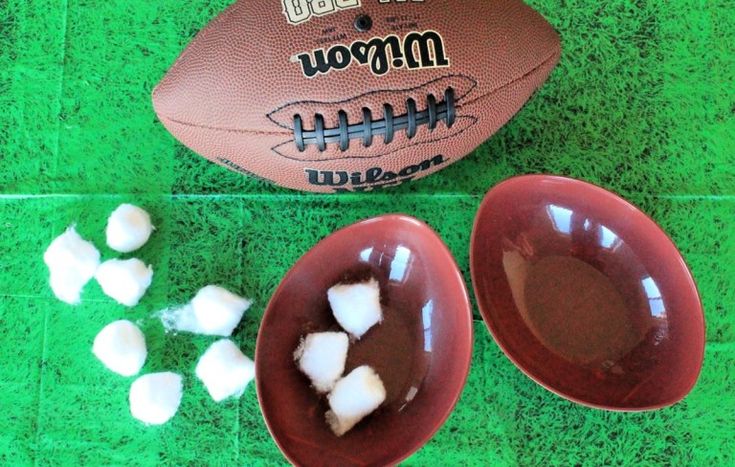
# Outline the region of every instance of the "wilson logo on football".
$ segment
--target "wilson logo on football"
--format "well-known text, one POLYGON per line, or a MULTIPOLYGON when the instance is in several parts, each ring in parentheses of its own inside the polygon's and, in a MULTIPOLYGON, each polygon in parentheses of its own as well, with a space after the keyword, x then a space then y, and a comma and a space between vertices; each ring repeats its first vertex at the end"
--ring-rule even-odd
POLYGON ((396 35, 389 35, 385 37, 376 37, 366 41, 356 41, 349 45, 338 44, 327 49, 317 49, 311 52, 304 53, 293 56, 290 60, 301 65, 303 73, 307 78, 312 78, 320 74, 326 74, 333 70, 344 70, 355 62, 361 65, 367 65, 373 74, 380 76, 389 72, 391 68, 419 69, 449 67, 450 61, 446 54, 444 41, 441 35, 435 31, 429 30, 422 32, 410 32, 402 39, 396 35))
POLYGON ((355 8, 361 5, 360 0, 283 0, 283 11, 289 23, 295 25, 301 24, 309 20, 314 16, 323 16, 334 13, 341 10, 355 8))
POLYGON ((442 155, 438 155, 430 159, 425 160, 415 165, 409 165, 397 172, 387 171, 379 167, 370 168, 364 172, 328 171, 321 171, 310 169, 305 170, 309 184, 313 186, 326 186, 338 193, 343 192, 357 192, 374 191, 391 186, 395 186, 412 180, 423 172, 430 172, 444 165, 449 161, 442 155))

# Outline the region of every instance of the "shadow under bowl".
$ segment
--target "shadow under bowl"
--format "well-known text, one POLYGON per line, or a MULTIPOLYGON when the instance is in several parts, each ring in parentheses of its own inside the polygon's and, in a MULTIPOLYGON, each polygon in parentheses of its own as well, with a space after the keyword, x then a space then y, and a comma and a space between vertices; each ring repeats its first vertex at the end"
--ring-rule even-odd
POLYGON ((454 408, 467 378, 472 354, 472 312, 464 281, 453 257, 440 238, 425 224, 413 218, 400 215, 389 215, 358 223, 337 232, 320 242, 294 265, 274 294, 263 317, 256 346, 256 385, 262 413, 272 436, 287 459, 297 465, 389 465, 401 461, 425 444, 441 426, 454 408), (350 346, 345 374, 363 364, 372 365, 383 381, 388 395, 384 404, 342 437, 335 436, 325 422, 326 398, 318 396, 294 363, 293 354, 303 336, 313 332, 341 330, 331 312, 326 291, 335 284, 361 281, 375 277, 380 283, 384 320, 350 346))
POLYGON ((515 365, 540 385, 565 398, 589 406, 611 410, 637 411, 660 408, 676 403, 691 391, 700 373, 704 352, 705 334, 703 312, 696 286, 682 257, 670 239, 648 216, 618 196, 586 182, 553 176, 521 176, 500 183, 486 195, 475 220, 471 248, 472 279, 480 311, 494 339, 515 365))

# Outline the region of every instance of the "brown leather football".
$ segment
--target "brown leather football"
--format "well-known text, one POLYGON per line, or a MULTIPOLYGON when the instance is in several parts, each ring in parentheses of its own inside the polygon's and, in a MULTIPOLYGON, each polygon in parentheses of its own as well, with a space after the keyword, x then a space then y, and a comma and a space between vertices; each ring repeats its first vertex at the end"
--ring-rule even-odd
POLYGON ((429 175, 464 157, 506 123, 546 79, 560 57, 559 37, 543 17, 519 0, 241 0, 224 11, 196 36, 153 92, 153 104, 162 123, 178 140, 217 164, 294 189, 321 192, 366 191, 392 186, 429 175))

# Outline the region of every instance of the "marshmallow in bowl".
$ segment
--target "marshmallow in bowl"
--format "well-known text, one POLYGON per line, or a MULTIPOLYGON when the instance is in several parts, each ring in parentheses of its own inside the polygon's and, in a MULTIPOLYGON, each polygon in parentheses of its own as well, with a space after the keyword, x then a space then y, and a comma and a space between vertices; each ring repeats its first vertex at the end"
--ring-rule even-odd
POLYGON ((369 281, 353 284, 339 284, 332 287, 328 290, 328 299, 334 316, 341 327, 355 338, 359 339, 373 326, 381 322, 383 318, 380 302, 380 290, 378 281, 372 277, 369 281))
POLYGON ((299 368, 311 381, 317 392, 324 393, 331 391, 337 381, 343 374, 347 357, 349 342, 348 334, 341 332, 323 332, 310 334, 303 338, 299 346, 294 353, 294 358, 299 368))
POLYGON ((112 213, 108 219, 106 230, 107 245, 114 250, 119 252, 126 253, 134 251, 143 246, 148 240, 154 228, 149 215, 146 211, 136 206, 129 204, 122 204, 112 213))
POLYGON ((137 305, 151 283, 153 275, 153 271, 151 267, 146 265, 139 259, 133 258, 125 260, 114 259, 106 261, 99 266, 95 275, 97 280, 105 294, 117 301, 119 303, 129 307, 137 305))
POLYGON ((50 272, 50 285, 56 297, 69 304, 79 304, 81 292, 88 281, 93 277, 100 263, 100 253, 92 243, 83 239, 76 231, 74 226, 70 226, 62 235, 55 238, 44 253, 44 261, 50 272))
POLYGON ((382 381, 377 373, 370 366, 364 365, 355 369, 349 374, 337 382, 328 399, 330 409, 326 414, 326 419, 331 429, 337 436, 341 436, 350 430, 365 417, 375 411, 386 400, 386 391, 382 381))

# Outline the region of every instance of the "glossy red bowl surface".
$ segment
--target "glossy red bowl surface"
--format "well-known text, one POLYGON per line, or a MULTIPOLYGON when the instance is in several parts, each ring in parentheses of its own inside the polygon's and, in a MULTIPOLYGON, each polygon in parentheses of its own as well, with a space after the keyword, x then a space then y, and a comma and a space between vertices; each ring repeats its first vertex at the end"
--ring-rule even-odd
POLYGON ((687 266, 672 241, 648 216, 618 196, 586 182, 553 176, 522 176, 500 183, 487 194, 476 217, 471 243, 471 267, 473 284, 480 311, 495 340, 511 360, 533 380, 564 398, 596 408, 631 411, 655 409, 676 403, 690 392, 697 380, 703 361, 705 334, 703 312, 697 289, 687 266))
POLYGON ((390 465, 401 461, 426 443, 444 422, 454 408, 467 378, 472 354, 472 312, 464 280, 450 252, 439 237, 425 224, 408 216, 390 215, 361 222, 336 232, 319 243, 295 264, 285 277, 270 301, 261 324, 255 352, 257 388, 261 409, 270 432, 287 459, 297 465, 390 465), (317 396, 293 361, 293 353, 306 333, 339 329, 328 304, 327 290, 337 283, 363 280, 374 276, 380 282, 384 321, 350 346, 345 374, 360 365, 369 364, 378 372, 386 387, 387 399, 384 405, 341 438, 334 435, 325 421, 326 398, 317 396))

